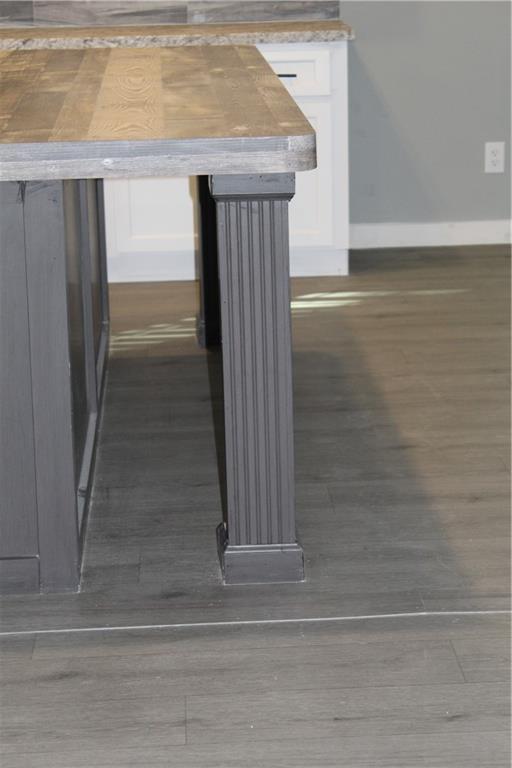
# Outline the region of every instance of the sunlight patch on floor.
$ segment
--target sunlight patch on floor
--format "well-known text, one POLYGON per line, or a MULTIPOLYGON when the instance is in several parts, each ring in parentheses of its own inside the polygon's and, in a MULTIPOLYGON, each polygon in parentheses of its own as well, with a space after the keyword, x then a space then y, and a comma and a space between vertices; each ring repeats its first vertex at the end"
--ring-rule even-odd
POLYGON ((291 302, 292 313, 301 314, 319 309, 329 309, 360 304, 364 301, 371 299, 392 297, 400 295, 407 296, 434 296, 458 294, 468 292, 469 289, 426 289, 424 290, 402 290, 348 291, 326 292, 306 294, 298 296, 291 302))
POLYGON ((131 329, 112 334, 110 340, 110 351, 114 353, 118 351, 147 346, 152 346, 160 344, 176 339, 194 338, 196 334, 196 319, 193 317, 186 317, 174 323, 165 324, 165 323, 152 324, 144 328, 135 329, 131 329))
MULTIPOLYGON (((470 289, 427 289, 423 290, 393 290, 319 292, 300 295, 291 301, 292 314, 297 315, 307 314, 315 310, 325 310, 357 305, 368 300, 399 296, 449 296, 468 292, 470 289)), ((111 335, 110 344, 110 349, 112 353, 138 348, 158 345, 172 340, 192 338, 196 337, 196 317, 185 317, 173 323, 156 323, 143 328, 125 330, 111 335)))

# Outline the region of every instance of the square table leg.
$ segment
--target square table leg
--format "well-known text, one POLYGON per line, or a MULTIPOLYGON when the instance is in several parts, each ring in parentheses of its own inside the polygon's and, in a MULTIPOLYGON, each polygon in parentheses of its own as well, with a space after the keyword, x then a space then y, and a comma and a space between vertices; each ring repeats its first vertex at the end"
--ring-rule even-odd
POLYGON ((289 274, 288 204, 294 193, 294 174, 267 174, 263 175, 211 176, 210 189, 216 203, 221 309, 227 497, 227 523, 220 527, 221 562, 226 583, 300 581, 304 579, 303 551, 297 541, 295 528, 291 334, 289 274))

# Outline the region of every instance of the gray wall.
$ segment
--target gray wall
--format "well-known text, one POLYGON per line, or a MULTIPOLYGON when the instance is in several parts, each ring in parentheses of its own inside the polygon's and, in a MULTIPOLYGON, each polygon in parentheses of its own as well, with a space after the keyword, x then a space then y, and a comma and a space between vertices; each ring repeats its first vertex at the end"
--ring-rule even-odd
POLYGON ((355 28, 356 40, 349 44, 350 186, 351 222, 356 223, 457 221, 505 219, 510 217, 510 6, 508 2, 434 2, 341 2, 341 17, 355 28), (485 140, 506 142, 506 174, 483 174, 485 140))

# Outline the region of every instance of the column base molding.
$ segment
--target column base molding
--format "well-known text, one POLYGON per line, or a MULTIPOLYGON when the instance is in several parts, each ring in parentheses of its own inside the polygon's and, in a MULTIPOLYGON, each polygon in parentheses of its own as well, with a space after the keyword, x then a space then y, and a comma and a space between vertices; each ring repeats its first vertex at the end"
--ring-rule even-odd
POLYGON ((300 544, 296 543, 286 544, 230 545, 226 535, 226 528, 221 524, 217 530, 219 556, 225 585, 264 583, 293 582, 299 582, 304 580, 304 561, 303 550, 300 544))

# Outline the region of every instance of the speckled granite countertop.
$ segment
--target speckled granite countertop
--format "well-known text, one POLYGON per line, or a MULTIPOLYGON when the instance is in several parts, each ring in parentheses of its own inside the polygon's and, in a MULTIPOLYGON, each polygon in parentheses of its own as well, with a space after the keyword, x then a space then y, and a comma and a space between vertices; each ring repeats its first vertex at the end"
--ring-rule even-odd
POLYGON ((351 28, 340 20, 315 21, 302 21, 240 22, 241 23, 165 25, 68 27, 0 27, 0 50, 69 49, 131 47, 155 47, 222 44, 232 45, 298 42, 325 42, 352 39, 353 35, 351 28))

